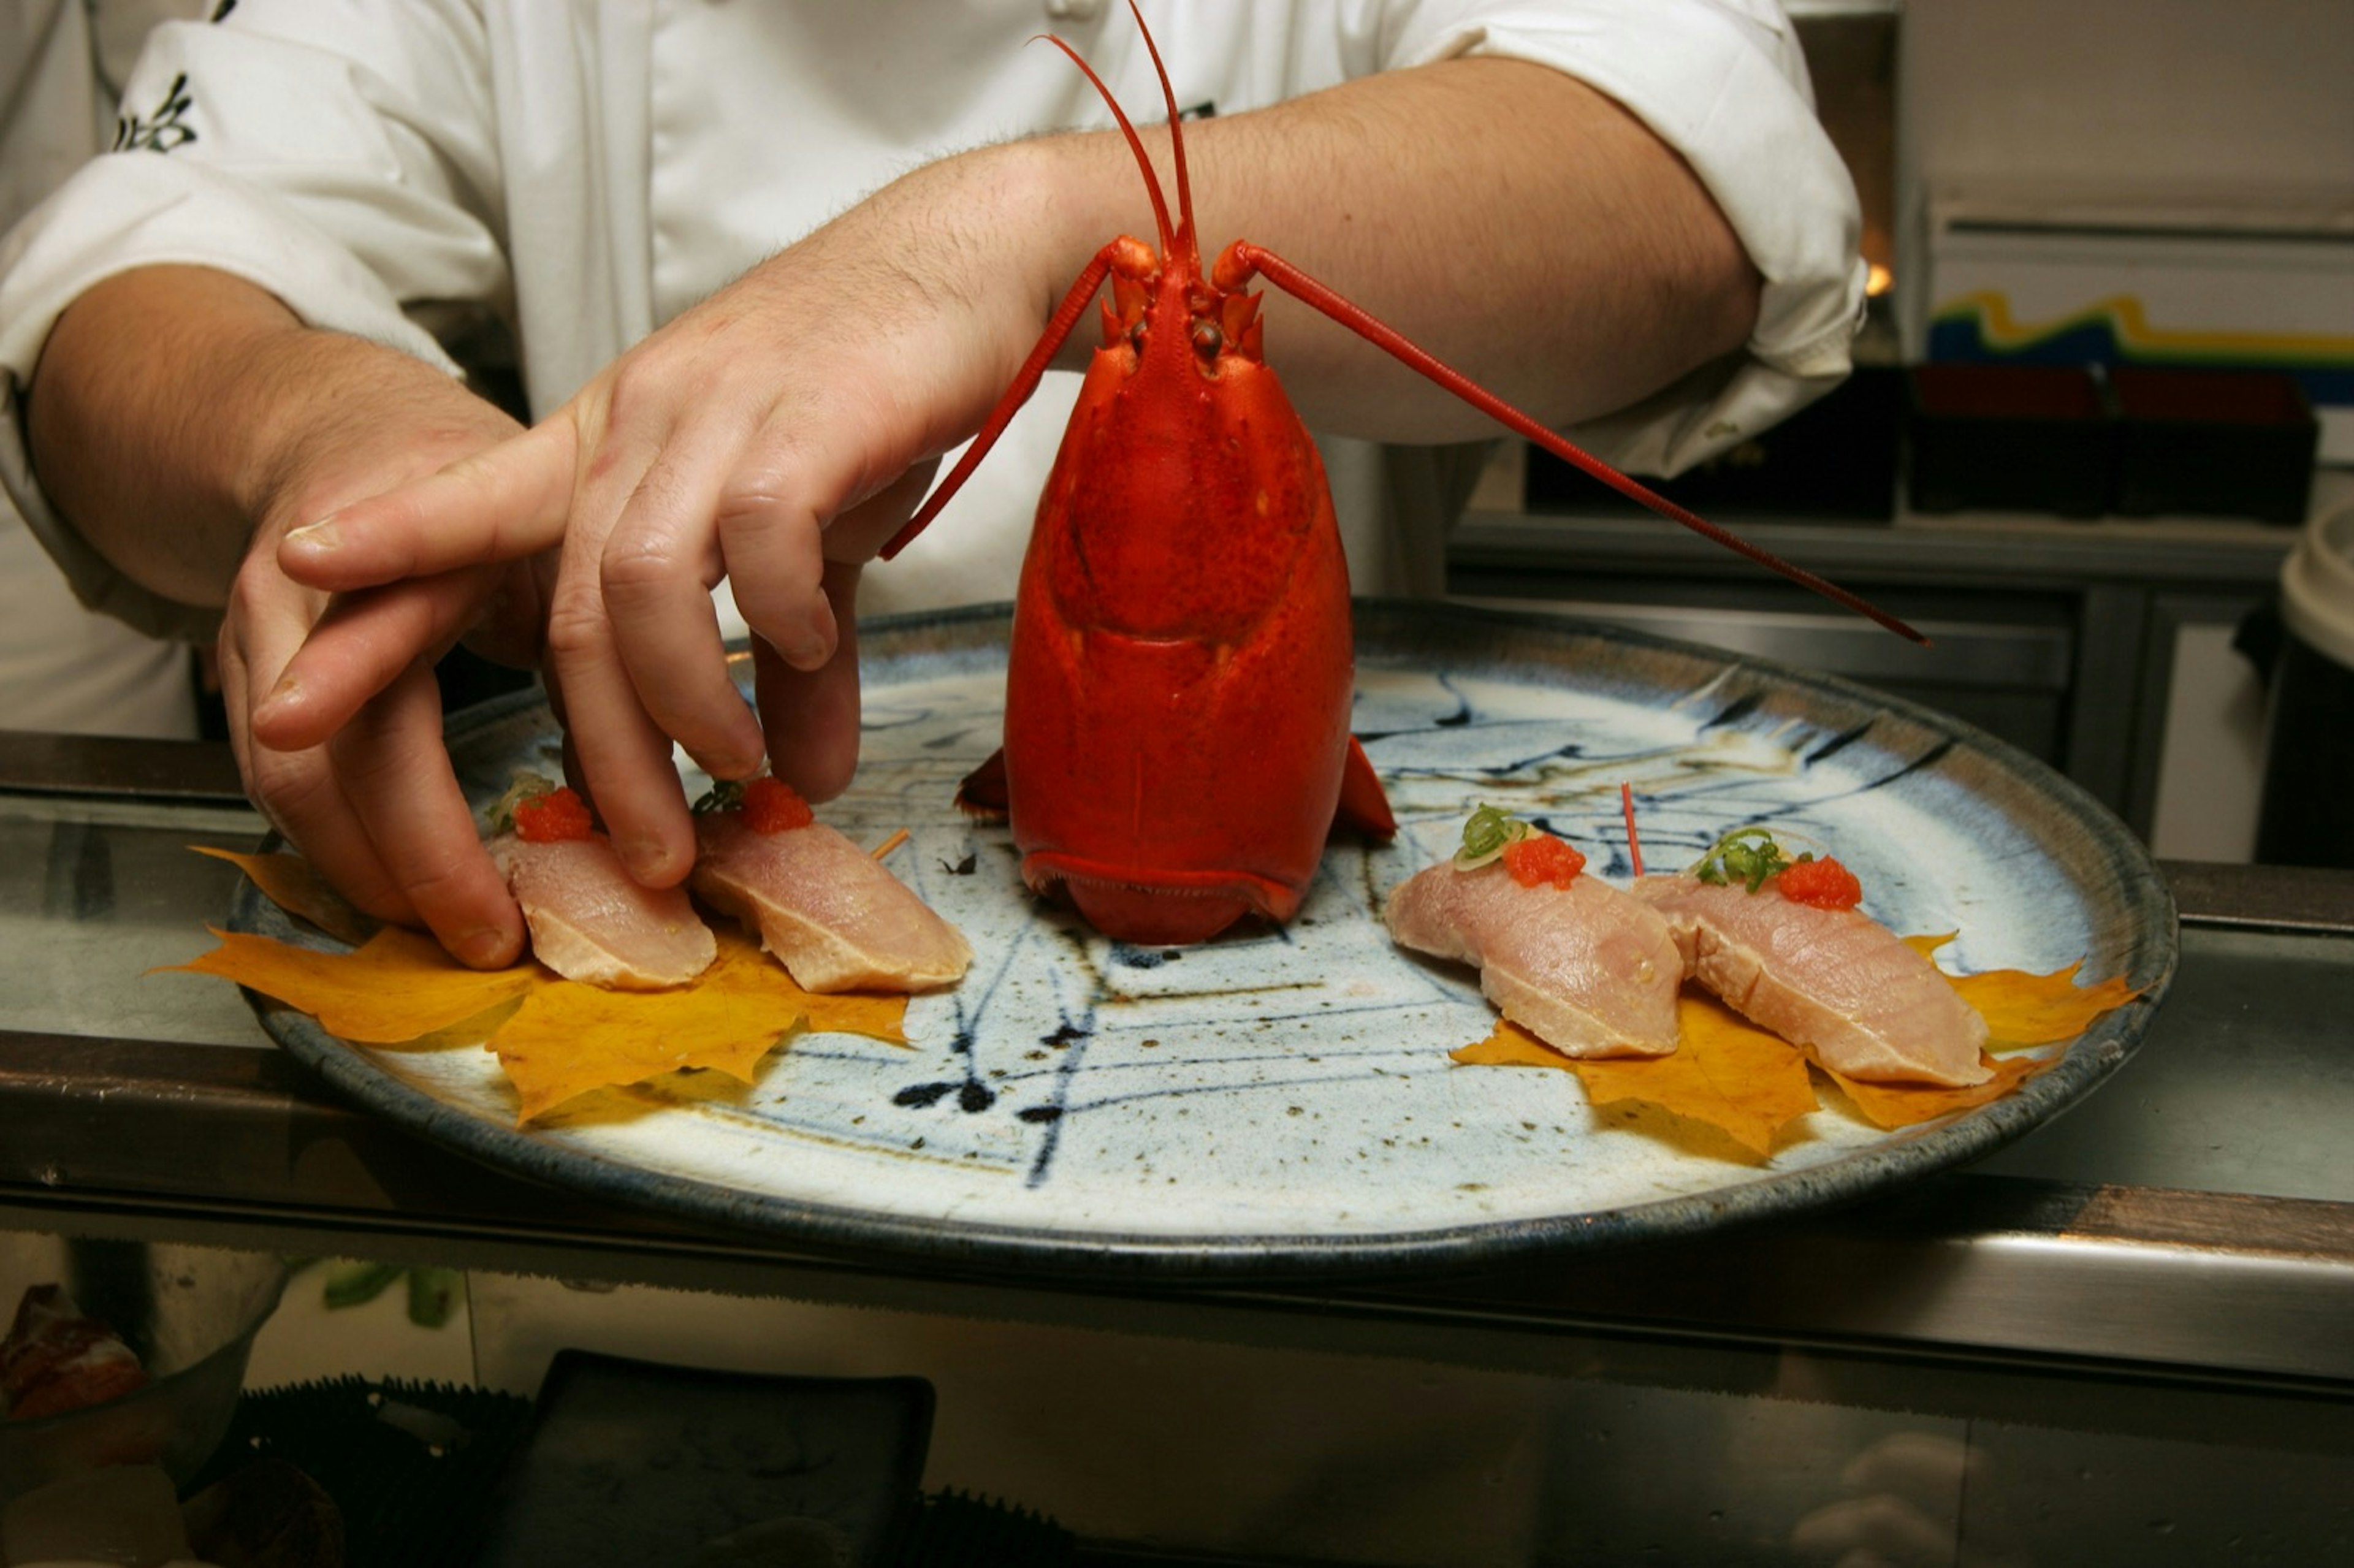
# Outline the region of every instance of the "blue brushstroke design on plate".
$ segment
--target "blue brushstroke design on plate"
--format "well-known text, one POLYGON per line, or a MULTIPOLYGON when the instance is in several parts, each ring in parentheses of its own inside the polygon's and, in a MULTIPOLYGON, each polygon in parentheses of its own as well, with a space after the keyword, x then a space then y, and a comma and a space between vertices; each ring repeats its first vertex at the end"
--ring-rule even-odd
MULTIPOLYGON (((955 783, 998 744, 1009 618, 1003 607, 877 620, 862 627, 865 751, 855 787, 821 815, 864 843, 909 828, 892 868, 970 937, 979 956, 960 988, 910 1004, 911 1051, 850 1035, 802 1035, 766 1061, 756 1086, 693 1073, 599 1096, 518 1131, 513 1094, 486 1051, 371 1049, 337 1040, 291 1009, 264 1007, 263 1022, 286 1048, 365 1107, 485 1161, 567 1188, 830 1251, 1097 1277, 1352 1277, 1484 1266, 1522 1252, 1654 1240, 1851 1200, 1984 1154, 2064 1108, 2123 1064, 2170 982, 2177 954, 2173 902, 2146 851, 2107 810, 2041 764, 1955 720, 1842 681, 1617 630, 1448 606, 1361 602, 1356 726, 1388 787, 1402 831, 1388 846, 1336 836, 1298 919, 1178 950, 1115 944, 1023 890, 1010 837, 952 809, 955 783), (1469 809, 1491 800, 1578 842, 1597 875, 1629 875, 1617 789, 1633 784, 1648 864, 1681 865, 1729 827, 1755 823, 1838 853, 1867 888, 1866 911, 1902 933, 1960 932, 1940 957, 1956 969, 2084 968, 2085 980, 2122 974, 2146 996, 2105 1016, 2013 1097, 1893 1134, 1864 1124, 1832 1094, 1755 1166, 1597 1115, 1569 1074, 1453 1065, 1447 1054, 1493 1025, 1473 972, 1396 949, 1377 917, 1389 888, 1452 849, 1469 809)), ((520 768, 551 770, 558 737, 545 704, 528 695, 461 715, 448 739, 469 798, 486 804, 520 768)), ((246 887, 231 913, 234 927, 324 945, 246 887)))

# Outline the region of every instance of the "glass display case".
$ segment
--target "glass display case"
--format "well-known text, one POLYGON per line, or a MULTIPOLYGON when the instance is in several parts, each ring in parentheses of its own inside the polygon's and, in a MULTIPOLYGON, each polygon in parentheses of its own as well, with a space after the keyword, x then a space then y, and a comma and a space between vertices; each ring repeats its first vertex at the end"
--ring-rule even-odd
POLYGON ((252 849, 262 833, 220 748, 8 736, 0 753, 0 1224, 17 1232, 337 1255, 466 1271, 463 1370, 482 1385, 529 1395, 567 1348, 743 1372, 925 1378, 937 1400, 923 1479, 1049 1514, 1080 1539, 1082 1563, 1402 1564, 1734 1563, 2317 1563, 2354 1553, 2354 1164, 2342 1153, 2354 1114, 2354 873, 2168 864, 2183 937, 2178 980, 2136 1055, 2090 1099, 1991 1157, 1862 1203, 1638 1249, 1534 1256, 1487 1274, 1193 1287, 957 1273, 889 1255, 832 1255, 620 1207, 480 1167, 344 1103, 276 1050, 234 988, 193 975, 150 973, 209 947, 239 874, 189 845, 252 849))

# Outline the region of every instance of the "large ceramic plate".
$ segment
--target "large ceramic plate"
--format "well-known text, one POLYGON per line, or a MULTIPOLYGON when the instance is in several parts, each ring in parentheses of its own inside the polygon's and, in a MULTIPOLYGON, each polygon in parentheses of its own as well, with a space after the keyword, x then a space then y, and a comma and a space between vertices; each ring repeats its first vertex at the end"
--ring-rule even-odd
MULTIPOLYGON (((2170 978, 2176 952, 2172 904, 2146 853, 2114 818, 2048 768, 1955 721, 1841 682, 1628 633, 1458 609, 1361 605, 1356 726, 1388 785, 1403 832, 1385 848, 1335 840, 1299 918, 1180 951, 1113 944, 1023 892, 1009 837, 951 809, 954 783, 998 743, 1007 622, 1001 610, 885 621, 864 630, 865 756, 854 790, 823 814, 862 842, 911 829, 892 866, 970 937, 979 957, 960 989, 911 1004, 913 1051, 832 1033, 800 1037, 743 1090, 716 1074, 683 1075, 518 1132, 511 1091, 484 1051, 373 1051, 334 1039, 291 1011, 265 1013, 277 1038, 367 1107, 477 1157, 557 1184, 834 1250, 880 1250, 978 1265, 1194 1276, 1363 1273, 1472 1265, 1520 1251, 1668 1236, 1852 1198, 1988 1151, 2083 1096, 2126 1057, 2170 978), (1634 783, 1648 860, 1678 865, 1728 827, 1761 821, 1834 848, 1869 889, 1867 910, 1903 933, 1959 931, 1949 964, 2124 975, 2148 995, 2105 1018, 2019 1095, 1935 1124, 1887 1134, 1828 1098, 1762 1165, 1726 1160, 1706 1144, 1596 1114, 1570 1074, 1451 1065, 1447 1052, 1487 1033, 1493 1019, 1470 970, 1415 959, 1390 944, 1377 916, 1389 887, 1452 848, 1471 804, 1501 801, 1587 847, 1596 874, 1626 878, 1618 784, 1634 783)), ((557 736, 544 705, 519 701, 461 721, 449 744, 469 793, 487 802, 520 767, 551 768, 557 736)), ((289 922, 247 892, 237 923, 291 937, 289 922)))

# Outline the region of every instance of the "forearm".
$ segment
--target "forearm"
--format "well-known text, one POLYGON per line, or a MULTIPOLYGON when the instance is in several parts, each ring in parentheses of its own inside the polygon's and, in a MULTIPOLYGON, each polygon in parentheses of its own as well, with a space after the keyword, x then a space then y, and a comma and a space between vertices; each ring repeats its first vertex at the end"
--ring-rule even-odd
MULTIPOLYGON (((1253 113, 1188 123, 1185 135, 1205 267, 1229 240, 1246 238, 1286 258, 1550 423, 1565 424, 1620 408, 1743 344, 1755 318, 1760 280, 1712 199, 1681 159, 1616 103, 1570 77, 1524 61, 1471 58, 1370 77, 1253 113)), ((1338 433, 1414 441, 1485 434, 1486 421, 1332 323, 1268 290, 1267 352, 1311 425, 1338 433)), ((1118 135, 1087 135, 1044 143, 1060 196, 1048 238, 1069 272, 1117 231, 1150 237, 1149 207, 1131 156, 1118 135)), ((1152 130, 1146 140, 1168 184, 1168 134, 1152 130)))
POLYGON ((63 314, 45 347, 29 395, 28 438, 36 472, 53 503, 90 544, 141 586, 186 604, 223 605, 257 522, 301 482, 302 454, 409 440, 480 424, 482 440, 495 439, 505 421, 437 368, 379 344, 307 328, 270 293, 227 274, 198 267, 148 267, 93 285, 63 314))

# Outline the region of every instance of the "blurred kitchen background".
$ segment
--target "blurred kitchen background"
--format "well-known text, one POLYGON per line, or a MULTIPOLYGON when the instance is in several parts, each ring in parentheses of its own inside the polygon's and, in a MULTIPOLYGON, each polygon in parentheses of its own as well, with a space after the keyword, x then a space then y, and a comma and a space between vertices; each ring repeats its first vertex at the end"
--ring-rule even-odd
POLYGON ((1957 715, 2054 765, 2117 812, 2165 858, 2354 864, 2345 807, 2313 814, 2341 772, 2310 747, 2354 697, 2354 605, 2341 597, 2354 560, 2354 519, 2320 530, 2354 505, 2354 7, 2338 0, 1793 0, 1824 121, 1857 177, 1874 291, 1854 378, 1800 416, 1665 487, 1677 500, 1923 625, 1936 646, 1915 649, 1632 508, 1516 441, 1491 462, 1449 550, 1449 591, 1472 602, 1575 613, 1845 675, 1957 715), (2317 562, 2285 632, 2277 602, 2285 563, 2308 532, 2317 562), (2268 696, 2284 693, 2272 824, 2263 846, 2268 696))

